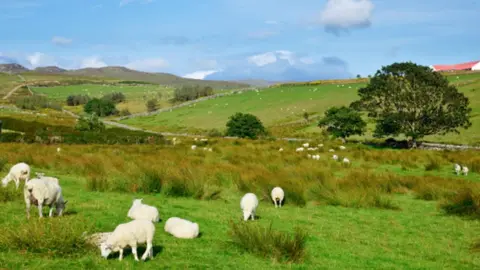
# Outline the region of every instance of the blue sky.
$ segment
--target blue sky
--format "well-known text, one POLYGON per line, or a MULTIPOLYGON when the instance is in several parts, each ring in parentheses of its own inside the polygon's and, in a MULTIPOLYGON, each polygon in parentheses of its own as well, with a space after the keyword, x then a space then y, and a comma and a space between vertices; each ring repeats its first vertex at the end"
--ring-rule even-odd
POLYGON ((16 62, 31 68, 39 66, 54 65, 70 69, 119 65, 143 71, 172 73, 181 76, 202 79, 239 79, 304 80, 340 78, 372 74, 383 65, 401 61, 413 61, 424 65, 462 62, 480 60, 480 32, 479 27, 480 1, 468 0, 457 1, 445 0, 315 0, 174 0, 0 0, 0 23, 2 27, 0 38, 0 63, 16 62))

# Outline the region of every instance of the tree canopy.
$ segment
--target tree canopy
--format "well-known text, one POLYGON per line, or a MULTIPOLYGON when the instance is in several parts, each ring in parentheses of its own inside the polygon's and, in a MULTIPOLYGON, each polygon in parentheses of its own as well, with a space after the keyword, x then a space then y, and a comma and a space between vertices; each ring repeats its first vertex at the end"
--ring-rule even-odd
POLYGON ((355 135, 363 135, 366 130, 366 123, 361 117, 360 113, 351 108, 343 106, 341 107, 334 107, 330 108, 325 112, 325 116, 319 122, 318 126, 324 128, 336 138, 341 138, 344 140, 350 136, 355 135))
POLYGON ((106 100, 95 98, 86 103, 84 107, 84 111, 89 114, 96 113, 97 115, 102 117, 116 114, 117 112, 115 105, 113 102, 106 100))
POLYGON ((251 114, 235 113, 237 114, 232 115, 226 125, 227 127, 226 136, 234 136, 242 138, 247 138, 256 139, 260 135, 266 134, 266 130, 260 120, 255 116, 251 114))
POLYGON ((355 109, 367 111, 369 116, 375 119, 377 123, 374 136, 379 137, 402 134, 412 138, 414 147, 416 145, 416 140, 428 135, 443 134, 450 132, 458 133, 460 127, 467 129, 471 126, 469 102, 468 98, 453 85, 449 84, 447 78, 425 66, 418 65, 411 62, 404 62, 382 67, 371 79, 367 86, 358 90, 360 100, 353 102, 350 106, 355 109))

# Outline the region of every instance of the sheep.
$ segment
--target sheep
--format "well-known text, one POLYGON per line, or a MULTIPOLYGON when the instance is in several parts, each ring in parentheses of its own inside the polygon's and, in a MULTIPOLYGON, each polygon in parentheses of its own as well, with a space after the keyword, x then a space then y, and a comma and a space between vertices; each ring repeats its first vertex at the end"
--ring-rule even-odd
POLYGON ((191 148, 193 150, 194 150, 198 147, 196 145, 192 145, 191 148))
POLYGON ((346 165, 350 164, 350 163, 349 159, 345 157, 343 160, 343 163, 346 165))
POLYGON ((329 149, 329 152, 335 152, 335 150, 333 149, 329 149))
POLYGON ((318 147, 323 147, 325 145, 323 144, 319 144, 318 147))
POLYGON ((164 228, 165 232, 166 232, 172 235, 177 238, 186 239, 191 239, 196 238, 199 234, 199 225, 188 220, 183 219, 176 217, 170 217, 166 222, 164 228))
POLYGON ((207 142, 209 140, 205 138, 203 138, 199 141, 203 142, 207 142))
POLYGON ((26 182, 29 180, 30 176, 30 167, 28 164, 21 162, 23 163, 14 164, 16 165, 12 166, 9 172, 6 177, 3 178, 2 182, 2 186, 5 187, 7 186, 9 182, 13 180, 15 182, 16 188, 17 190, 20 184, 20 180, 22 179, 26 182))
POLYGON ((30 217, 30 208, 31 204, 38 206, 38 209, 40 218, 43 218, 42 207, 47 206, 50 208, 49 217, 53 217, 53 205, 55 205, 56 212, 58 216, 62 216, 62 214, 68 201, 64 201, 62 194, 62 190, 58 183, 46 179, 40 178, 34 178, 25 183, 24 189, 24 198, 26 205, 26 209, 27 219, 31 218, 30 217))
POLYGON ((45 180, 52 181, 58 185, 59 185, 59 181, 58 178, 46 176, 44 175, 46 174, 37 172, 34 174, 36 174, 36 178, 44 179, 45 180))
POLYGON ((316 160, 320 160, 320 155, 316 154, 318 155, 314 155, 313 154, 312 159, 316 160))
POLYGON ((346 148, 346 147, 342 145, 340 146, 339 147, 340 150, 345 150, 346 148))
POLYGON ((311 154, 307 154, 307 158, 311 158, 313 156, 311 154))
POLYGON ((454 167, 454 168, 456 175, 459 175, 461 170, 461 166, 459 164, 455 164, 454 167))
POLYGON ((208 149, 209 152, 213 152, 213 149, 211 148, 208 149))
POLYGON ((304 143, 303 146, 304 148, 308 148, 309 147, 309 143, 304 143))
POLYGON ((243 211, 244 221, 247 221, 250 216, 252 221, 253 220, 254 220, 255 213, 258 206, 258 200, 256 195, 252 193, 246 193, 242 198, 240 204, 241 208, 243 211))
POLYGON ((333 158, 336 162, 338 160, 338 156, 337 155, 333 155, 333 158))
POLYGON ((467 176, 469 171, 468 167, 464 166, 463 165, 462 170, 463 174, 466 176, 467 176))
POLYGON ((296 152, 303 152, 304 150, 304 148, 302 147, 298 148, 297 147, 296 152))
POLYGON ((285 149, 281 148, 280 147, 279 152, 283 152, 283 150, 285 149))
POLYGON ((144 199, 134 199, 132 205, 127 214, 127 218, 128 217, 135 220, 145 219, 148 220, 152 222, 158 222, 160 218, 159 215, 157 208, 149 205, 143 204, 142 201, 144 199))
POLYGON ((152 260, 153 256, 153 240, 155 232, 155 226, 150 220, 134 220, 127 223, 119 224, 111 234, 107 238, 105 242, 101 243, 100 248, 102 257, 106 258, 113 252, 119 252, 119 260, 123 260, 123 249, 130 245, 135 261, 139 261, 137 254, 137 244, 146 244, 146 249, 141 258, 144 262, 148 255, 152 260))
POLYGON ((271 193, 271 197, 274 202, 275 206, 275 208, 283 206, 282 205, 282 204, 284 197, 284 192, 282 188, 280 187, 276 187, 272 189, 271 193))
POLYGON ((57 149, 57 153, 60 153, 61 152, 61 148, 59 146, 57 149))

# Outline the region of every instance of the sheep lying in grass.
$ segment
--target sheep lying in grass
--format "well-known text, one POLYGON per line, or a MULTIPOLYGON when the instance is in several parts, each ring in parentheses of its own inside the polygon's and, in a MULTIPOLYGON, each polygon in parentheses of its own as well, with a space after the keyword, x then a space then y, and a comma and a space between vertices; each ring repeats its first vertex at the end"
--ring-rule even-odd
POLYGON ((142 203, 142 199, 135 199, 132 204, 132 205, 127 214, 128 217, 135 220, 139 220, 143 219, 148 220, 152 222, 158 222, 159 220, 159 213, 157 209, 157 208, 142 203))
POLYGON ((25 184, 24 189, 24 197, 26 205, 26 209, 27 219, 31 218, 30 217, 30 210, 31 204, 38 206, 38 209, 40 218, 43 218, 42 209, 43 206, 48 206, 50 209, 49 213, 49 217, 53 217, 53 206, 55 206, 56 212, 58 216, 61 216, 63 212, 68 201, 64 201, 62 194, 62 190, 60 186, 53 181, 48 180, 39 178, 35 178, 30 180, 25 184))
POLYGON ((256 195, 252 193, 246 193, 242 198, 240 204, 241 208, 243 211, 244 221, 247 221, 250 216, 252 221, 253 220, 254 220, 255 213, 258 206, 258 200, 256 195))
POLYGON ((30 176, 30 167, 28 164, 24 163, 18 163, 11 167, 10 171, 9 172, 6 177, 3 178, 2 182, 2 186, 5 187, 7 186, 9 182, 13 180, 15 182, 16 188, 17 190, 21 182, 19 181, 23 179, 26 183, 29 180, 30 176))
POLYGON ((279 152, 281 152, 285 149, 281 148, 280 147, 279 152))
POLYGON ((467 176, 469 171, 468 167, 464 166, 463 165, 462 170, 463 174, 466 176, 467 176))
POLYGON ((165 232, 166 232, 172 235, 177 238, 187 239, 191 239, 196 238, 199 234, 199 225, 188 220, 183 219, 176 217, 170 217, 166 222, 164 228, 165 232))
POLYGON ((454 166, 454 170, 457 176, 458 175, 459 175, 462 169, 460 165, 459 164, 455 164, 454 166))
POLYGON ((280 187, 276 187, 272 189, 271 193, 271 197, 274 202, 275 206, 275 208, 283 206, 282 205, 282 204, 284 197, 284 192, 282 188, 280 187))
POLYGON ((155 226, 150 220, 134 220, 130 222, 118 225, 115 229, 107 238, 105 242, 101 243, 100 248, 102 257, 106 258, 113 252, 119 252, 119 260, 123 260, 123 249, 128 246, 130 246, 134 257, 136 261, 139 261, 137 254, 137 244, 146 244, 146 249, 141 259, 145 261, 148 255, 152 260, 153 256, 153 240, 155 232, 155 226))

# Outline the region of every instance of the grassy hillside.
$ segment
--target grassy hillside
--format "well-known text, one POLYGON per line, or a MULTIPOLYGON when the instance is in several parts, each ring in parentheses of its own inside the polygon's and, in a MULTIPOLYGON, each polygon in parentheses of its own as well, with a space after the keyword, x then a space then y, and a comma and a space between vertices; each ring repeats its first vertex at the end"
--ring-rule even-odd
MULTIPOLYGON (((75 146, 61 145, 62 151, 59 155, 55 145, 2 144, 0 151, 2 158, 1 174, 5 175, 9 167, 16 162, 26 161, 33 166, 33 172, 42 172, 59 178, 65 199, 69 200, 64 217, 37 221, 37 210, 31 209, 32 221, 25 222, 25 206, 20 191, 0 189, 0 204, 2 208, 0 244, 0 265, 8 269, 58 268, 79 269, 131 269, 187 268, 202 269, 209 268, 254 269, 393 269, 480 269, 478 254, 469 249, 477 239, 480 228, 479 217, 471 213, 472 219, 448 215, 445 209, 455 205, 455 201, 448 198, 461 196, 463 188, 480 193, 478 181, 480 162, 473 152, 442 153, 417 150, 410 151, 378 150, 349 145, 345 151, 336 151, 341 156, 348 156, 352 161, 352 167, 344 167, 331 159, 325 150, 320 151, 321 161, 308 160, 305 153, 294 153, 296 144, 286 142, 208 141, 214 152, 190 151, 193 140, 182 139, 183 143, 176 146, 107 146, 95 145, 75 146), (156 225, 154 260, 135 263, 129 250, 121 263, 116 253, 109 260, 101 259, 99 249, 81 245, 80 236, 85 230, 89 233, 111 231, 120 223, 130 221, 126 216, 134 198, 143 198, 145 203, 157 206, 162 220, 156 225), (255 192, 260 200, 256 220, 247 222, 247 228, 269 227, 287 236, 300 229, 307 233, 304 249, 306 256, 296 263, 286 264, 271 257, 273 253, 250 252, 233 241, 230 223, 243 224, 239 201, 244 192, 255 192), (185 218, 199 223, 201 234, 200 238, 188 240, 176 239, 164 232, 163 227, 167 219, 174 216, 185 218), (274 185, 281 185, 287 194, 284 207, 275 209, 267 194, 274 185), (469 176, 454 176, 451 164, 460 160, 472 168, 469 176), (282 154, 276 150, 280 147, 286 149, 282 154)), ((339 146, 324 141, 326 149, 339 146)), ((267 245, 272 239, 267 237, 261 244, 267 245)), ((140 256, 145 248, 139 248, 140 256)))
MULTIPOLYGON (((124 123, 152 130, 165 131, 169 130, 180 131, 194 131, 198 129, 206 130, 211 128, 224 129, 229 116, 237 112, 246 112, 254 114, 259 117, 264 124, 272 128, 274 135, 313 136, 321 131, 316 125, 316 120, 306 125, 296 125, 291 128, 287 126, 278 127, 278 125, 302 120, 304 112, 310 113, 310 117, 321 116, 325 110, 332 106, 347 105, 357 99, 357 90, 365 83, 349 83, 351 84, 290 85, 292 84, 270 87, 258 92, 245 92, 241 94, 219 98, 198 103, 193 107, 184 107, 173 111, 151 116, 128 119, 121 121, 124 123)), ((427 137, 428 140, 459 143, 480 143, 480 73, 449 76, 449 80, 453 83, 470 98, 471 105, 473 109, 472 118, 473 126, 468 130, 462 131, 460 135, 452 134, 445 136, 437 136, 427 137)), ((367 133, 367 137, 372 136, 367 133)))

